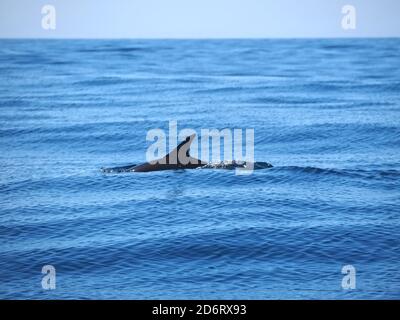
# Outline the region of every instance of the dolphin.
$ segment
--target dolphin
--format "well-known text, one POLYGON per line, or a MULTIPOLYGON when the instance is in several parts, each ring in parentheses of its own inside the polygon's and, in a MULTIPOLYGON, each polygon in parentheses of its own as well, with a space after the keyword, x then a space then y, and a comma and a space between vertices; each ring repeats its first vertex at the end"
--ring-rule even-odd
POLYGON ((207 163, 195 158, 190 156, 190 146, 196 134, 192 134, 183 141, 174 149, 170 153, 163 157, 152 161, 137 165, 133 165, 121 167, 109 168, 103 168, 102 171, 105 172, 145 172, 166 170, 187 169, 194 169, 202 166, 207 165, 207 163))

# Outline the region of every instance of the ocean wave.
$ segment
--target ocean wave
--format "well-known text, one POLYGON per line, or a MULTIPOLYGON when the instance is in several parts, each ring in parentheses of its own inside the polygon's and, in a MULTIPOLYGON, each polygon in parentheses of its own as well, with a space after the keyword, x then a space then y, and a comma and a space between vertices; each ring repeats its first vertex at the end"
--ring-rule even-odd
MULTIPOLYGON (((239 168, 256 170, 265 169, 273 167, 270 163, 264 162, 257 162, 253 163, 244 161, 239 161, 231 160, 229 161, 210 162, 203 166, 196 168, 199 169, 215 169, 234 170, 239 168)), ((106 168, 101 168, 102 173, 115 173, 134 172, 136 164, 131 165, 118 167, 106 168)))
POLYGON ((234 170, 238 168, 258 170, 270 168, 274 167, 270 163, 266 162, 254 162, 254 163, 243 161, 237 161, 233 160, 231 161, 230 161, 211 162, 203 166, 198 168, 199 169, 219 169, 234 170))
POLYGON ((327 168, 323 168, 308 166, 282 166, 280 167, 274 167, 274 171, 278 172, 282 171, 301 174, 322 175, 329 175, 342 177, 357 178, 369 179, 376 180, 397 180, 400 176, 400 171, 392 169, 384 170, 379 170, 371 169, 373 170, 359 169, 349 169, 327 168))

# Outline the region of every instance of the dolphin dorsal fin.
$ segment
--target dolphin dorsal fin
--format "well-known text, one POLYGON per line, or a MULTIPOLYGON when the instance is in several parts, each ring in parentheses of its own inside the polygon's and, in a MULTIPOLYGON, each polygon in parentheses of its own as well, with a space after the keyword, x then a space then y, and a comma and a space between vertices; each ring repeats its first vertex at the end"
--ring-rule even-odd
POLYGON ((185 137, 187 138, 183 141, 174 149, 167 155, 165 156, 168 164, 177 164, 181 163, 183 159, 181 158, 183 157, 190 158, 190 147, 196 135, 192 133, 192 135, 185 137))

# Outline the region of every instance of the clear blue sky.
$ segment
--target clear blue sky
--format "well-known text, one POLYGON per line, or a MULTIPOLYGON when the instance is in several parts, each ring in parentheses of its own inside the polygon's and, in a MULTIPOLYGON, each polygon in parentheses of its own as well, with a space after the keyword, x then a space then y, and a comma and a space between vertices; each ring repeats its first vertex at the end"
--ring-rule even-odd
POLYGON ((400 37, 400 0, 226 0, 0 0, 0 37, 91 38, 224 38, 273 37, 400 37), (55 5, 57 18, 56 30, 43 30, 41 26, 41 7, 46 4, 55 5), (342 6, 347 4, 355 6, 357 15, 357 30, 345 30, 341 28, 342 6))

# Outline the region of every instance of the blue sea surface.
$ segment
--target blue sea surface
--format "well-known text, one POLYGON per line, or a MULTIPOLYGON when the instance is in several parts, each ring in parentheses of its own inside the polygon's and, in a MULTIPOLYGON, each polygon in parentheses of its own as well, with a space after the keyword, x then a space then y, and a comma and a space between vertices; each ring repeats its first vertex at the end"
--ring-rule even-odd
POLYGON ((400 39, 337 39, 289 40, 0 40, 0 299, 249 299, 400 299, 400 39), (149 142, 145 140, 148 130, 156 128, 167 129, 170 120, 177 120, 178 128, 255 129, 255 160, 272 163, 274 168, 255 170, 252 175, 236 176, 234 170, 186 170, 140 173, 103 174, 101 168, 144 162, 149 142), (42 266, 51 264, 56 268, 56 290, 42 289, 42 266), (356 289, 342 289, 342 268, 350 264, 356 269, 356 289))

